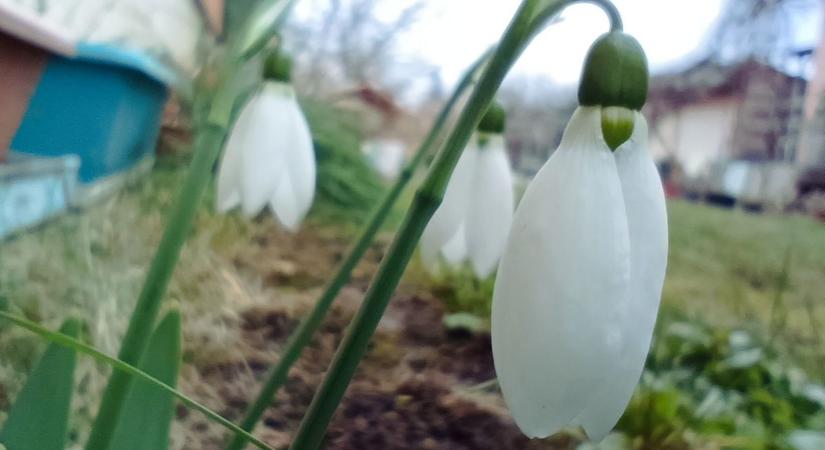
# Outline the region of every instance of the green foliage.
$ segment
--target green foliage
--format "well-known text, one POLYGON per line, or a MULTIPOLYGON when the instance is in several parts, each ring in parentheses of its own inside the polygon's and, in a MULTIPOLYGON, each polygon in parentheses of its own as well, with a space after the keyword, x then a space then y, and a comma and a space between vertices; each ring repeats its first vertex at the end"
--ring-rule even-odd
POLYGON ((820 301, 825 290, 825 235, 821 224, 806 217, 764 214, 757 215, 714 208, 682 201, 671 201, 668 205, 670 225, 670 252, 667 277, 662 302, 693 317, 703 317, 711 327, 734 328, 746 327, 756 332, 770 330, 774 344, 780 347, 808 372, 821 377, 825 376, 825 315, 825 303, 820 301))
MULTIPOLYGON (((126 398, 123 413, 115 431, 111 447, 120 450, 163 450, 169 447, 169 432, 174 416, 174 398, 171 393, 164 391, 144 380, 138 378, 132 385, 126 398)), ((138 368, 159 380, 174 388, 176 385, 181 358, 181 319, 179 311, 169 312, 155 330, 146 351, 141 360, 138 368)))
MULTIPOLYGON (((0 436, 0 442, 11 450, 63 450, 65 445, 72 394, 74 387, 74 373, 76 362, 76 355, 74 351, 55 344, 50 344, 44 355, 29 376, 27 382, 17 397, 0 436)), ((75 320, 68 320, 62 326, 60 332, 76 338, 80 331, 80 323, 75 320)))
POLYGON ((368 163, 361 151, 362 136, 353 115, 344 113, 315 101, 303 99, 302 106, 312 130, 317 162, 317 176, 316 197, 313 207, 312 214, 315 219, 327 223, 336 223, 359 224, 367 218, 374 207, 378 205, 386 188, 379 175, 368 163))
POLYGON ((496 277, 491 276, 484 280, 479 280, 475 275, 470 267, 466 265, 460 268, 453 268, 442 266, 437 274, 432 276, 429 282, 432 293, 443 301, 449 313, 465 313, 485 319, 490 318, 492 303, 492 296, 496 277))
MULTIPOLYGON (((266 450, 272 450, 272 448, 212 410, 193 400, 174 388, 155 378, 136 367, 132 366, 121 360, 113 358, 71 336, 52 331, 28 319, 0 310, 0 316, 18 326, 36 334, 40 337, 51 342, 91 357, 100 362, 107 364, 116 370, 139 380, 148 382, 157 388, 174 396, 189 408, 199 411, 208 418, 233 432, 243 435, 246 440, 257 447, 266 450)), ((112 432, 116 431, 113 424, 112 432)), ((126 390, 127 395, 131 392, 126 390)))
POLYGON ((825 420, 825 386, 813 383, 803 371, 790 363, 780 354, 753 333, 741 330, 725 331, 671 313, 664 313, 640 386, 616 429, 634 438, 637 448, 689 448, 689 437, 700 440, 727 443, 725 448, 756 450, 803 450, 790 438, 812 430, 821 430, 825 420))

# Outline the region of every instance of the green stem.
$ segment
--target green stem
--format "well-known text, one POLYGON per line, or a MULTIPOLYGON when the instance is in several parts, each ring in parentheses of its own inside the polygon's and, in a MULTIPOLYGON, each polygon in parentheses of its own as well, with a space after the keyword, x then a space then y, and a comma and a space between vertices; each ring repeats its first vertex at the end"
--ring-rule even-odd
MULTIPOLYGON (((162 301, 180 255, 182 247, 191 229, 205 190, 211 177, 211 171, 220 152, 227 133, 232 102, 224 100, 231 96, 227 89, 219 89, 209 116, 210 122, 197 130, 194 155, 182 188, 172 209, 164 233, 146 277, 119 352, 119 359, 131 365, 136 365, 146 347, 160 310, 162 301)), ((132 378, 129 374, 119 371, 113 373, 104 392, 96 420, 86 446, 87 450, 109 450, 115 426, 118 422, 132 378)))
MULTIPOLYGON (((426 179, 418 191, 399 232, 396 236, 373 281, 358 312, 350 325, 320 386, 298 430, 291 446, 291 450, 314 450, 319 448, 324 438, 328 425, 350 382, 376 328, 428 222, 441 202, 447 184, 461 153, 508 71, 532 38, 550 18, 574 0, 524 0, 504 35, 450 136, 435 161, 426 179)), ((613 26, 620 25, 620 21, 611 20, 613 26)), ((599 0, 600 5, 608 2, 599 0)))
POLYGON ((440 199, 418 192, 408 215, 381 266, 366 296, 363 304, 352 321, 326 376, 315 396, 307 414, 304 418, 292 445, 291 449, 317 449, 322 441, 327 426, 351 379, 389 300, 403 273, 399 268, 405 267, 413 253, 426 224, 438 206, 440 199))
POLYGON ((276 36, 277 30, 286 18, 297 0, 276 0, 274 1, 265 1, 259 4, 248 17, 237 41, 233 42, 234 52, 244 58, 249 58, 266 46, 271 39, 276 36))
MULTIPOLYGON (((235 75, 244 62, 266 43, 286 17, 295 0, 275 0, 261 4, 256 13, 248 17, 241 44, 247 47, 232 48, 222 68, 220 84, 212 100, 206 120, 196 131, 195 154, 181 190, 173 207, 162 238, 148 272, 120 349, 119 358, 129 364, 136 365, 145 349, 160 310, 162 301, 180 255, 182 247, 191 229, 205 190, 211 178, 211 172, 220 153, 230 125, 232 112, 237 96, 235 75)), ((115 371, 110 379, 103 396, 96 420, 86 446, 86 450, 109 450, 113 436, 114 426, 119 419, 126 395, 132 380, 128 374, 115 371)))
POLYGON ((106 364, 130 377, 138 377, 150 383, 176 397, 186 406, 200 412, 215 422, 242 436, 244 440, 248 441, 261 449, 268 450, 274 450, 273 448, 260 441, 217 413, 187 396, 181 392, 133 366, 123 361, 112 357, 70 336, 57 332, 52 331, 29 320, 0 310, 0 317, 5 319, 40 336, 41 338, 91 357, 97 361, 106 364))
MULTIPOLYGON (((245 430, 251 432, 269 406, 277 391, 285 382, 290 369, 321 324, 335 298, 349 280, 352 272, 369 248, 392 208, 422 162, 436 143, 449 118, 451 112, 465 91, 473 82, 488 55, 486 52, 466 73, 436 118, 428 134, 391 189, 371 216, 352 249, 335 276, 329 283, 312 310, 303 320, 288 340, 277 365, 269 371, 266 381, 255 401, 249 408, 240 426, 245 430)), ((246 441, 236 434, 226 450, 241 450, 246 441)))

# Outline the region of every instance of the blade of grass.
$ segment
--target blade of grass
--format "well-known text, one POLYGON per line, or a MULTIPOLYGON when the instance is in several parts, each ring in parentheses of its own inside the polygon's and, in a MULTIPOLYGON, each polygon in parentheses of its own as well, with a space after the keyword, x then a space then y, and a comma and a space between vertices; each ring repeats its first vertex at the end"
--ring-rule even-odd
POLYGON ((72 337, 48 329, 29 320, 0 310, 0 318, 8 320, 14 324, 30 331, 48 341, 91 357, 97 361, 108 365, 129 377, 133 377, 144 381, 176 397, 187 407, 203 414, 210 420, 221 425, 234 433, 241 434, 248 441, 262 450, 276 450, 242 429, 224 417, 172 387, 139 369, 121 360, 112 357, 72 337))
MULTIPOLYGON (((243 31, 242 48, 233 45, 222 66, 220 83, 210 100, 208 113, 204 122, 197 121, 194 156, 165 228, 163 236, 148 271, 119 352, 118 358, 131 365, 137 364, 147 345, 169 283, 174 272, 184 243, 190 231, 206 188, 211 178, 211 172, 220 153, 232 122, 232 112, 239 95, 236 76, 245 61, 252 57, 274 34, 287 15, 295 0, 271 0, 260 4, 260 8, 249 17, 248 23, 243 31)), ((114 372, 103 394, 101 404, 86 446, 86 450, 110 450, 114 426, 118 422, 132 378, 120 372, 114 372)))
MULTIPOLYGON (((61 450, 65 449, 72 395, 74 388, 74 374, 76 363, 76 354, 74 350, 51 343, 29 377, 25 385, 15 400, 0 436, 0 442, 10 450, 61 450)), ((80 321, 70 319, 63 324, 59 333, 66 336, 77 337, 80 331, 80 321)))
MULTIPOLYGON (((199 132, 196 141, 194 157, 179 195, 167 223, 165 231, 147 275, 124 337, 119 354, 119 359, 130 365, 137 364, 147 345, 161 307, 162 301, 178 260, 183 245, 190 231, 204 192, 210 178, 212 168, 219 154, 226 135, 226 127, 210 125, 206 129, 199 132)), ((112 375, 104 392, 97 416, 86 446, 86 450, 110 450, 114 430, 122 412, 123 404, 133 378, 122 372, 116 370, 112 375)))
POLYGON ((790 280, 792 257, 792 248, 788 246, 784 256, 782 266, 775 282, 774 300, 772 306, 770 316, 770 326, 769 345, 774 343, 779 334, 785 331, 787 322, 788 310, 785 304, 785 293, 788 289, 790 284, 790 280))
MULTIPOLYGON (((169 436, 171 424, 174 419, 174 396, 144 380, 139 379, 134 382, 125 402, 122 416, 113 437, 112 447, 119 450, 167 450, 169 446, 169 436)), ((146 352, 142 357, 139 368, 172 388, 176 387, 181 358, 181 317, 179 311, 170 311, 160 323, 153 334, 146 352)))

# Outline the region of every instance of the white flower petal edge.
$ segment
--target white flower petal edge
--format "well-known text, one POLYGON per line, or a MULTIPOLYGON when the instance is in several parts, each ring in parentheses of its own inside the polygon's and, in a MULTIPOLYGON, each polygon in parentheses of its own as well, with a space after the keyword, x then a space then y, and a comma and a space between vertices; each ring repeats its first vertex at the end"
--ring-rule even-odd
MULTIPOLYGON (((245 129, 248 125, 248 120, 243 122, 238 120, 230 134, 220 162, 217 180, 216 207, 218 212, 224 213, 240 205, 241 203, 240 182, 241 174, 240 169, 242 154, 241 136, 247 135, 245 129)), ((239 119, 248 114, 248 108, 245 108, 240 114, 239 119)))
POLYGON ((219 171, 217 205, 219 211, 224 212, 240 205, 245 216, 254 216, 266 205, 269 195, 277 186, 284 170, 283 157, 283 147, 280 143, 283 131, 287 125, 288 115, 284 113, 287 105, 284 88, 276 83, 266 83, 262 89, 244 106, 229 135, 219 171))
POLYGON ((466 260, 468 252, 466 234, 466 228, 463 223, 454 235, 441 249, 441 253, 448 264, 452 266, 457 266, 461 264, 466 260))
POLYGON ((492 318, 492 344, 495 367, 504 397, 518 426, 528 437, 546 437, 566 426, 587 406, 593 393, 613 367, 614 358, 622 348, 622 335, 629 324, 621 323, 627 308, 630 279, 630 244, 624 201, 615 159, 602 138, 599 108, 579 107, 569 123, 560 146, 529 186, 516 212, 494 291, 492 318))
POLYGON ((284 164, 285 153, 288 149, 285 144, 285 138, 291 131, 291 104, 294 100, 290 89, 279 83, 267 82, 256 96, 254 105, 255 109, 249 117, 245 136, 241 169, 242 176, 241 183, 242 211, 245 216, 250 217, 258 214, 266 205, 272 193, 278 186, 284 173, 291 169, 284 164))
POLYGON ((316 163, 313 142, 309 127, 297 101, 293 96, 285 112, 289 124, 283 131, 284 162, 287 169, 270 200, 270 206, 283 226, 293 232, 297 230, 311 207, 314 196, 316 177, 316 163))
POLYGON ((314 196, 316 177, 316 165, 313 143, 309 127, 290 86, 279 82, 266 82, 261 89, 243 108, 229 136, 218 174, 217 205, 218 212, 224 212, 240 205, 245 216, 250 217, 258 214, 268 204, 281 224, 290 231, 296 231, 309 210, 314 196))
POLYGON ((475 145, 470 145, 462 154, 449 181, 441 204, 434 214, 424 231, 421 240, 421 256, 426 267, 433 271, 437 266, 437 258, 439 253, 457 234, 465 219, 468 205, 470 200, 473 176, 478 150, 475 145))
POLYGON ((240 188, 242 175, 241 168, 244 149, 252 122, 251 118, 257 111, 257 99, 253 97, 242 109, 229 135, 220 163, 217 180, 217 210, 222 213, 230 210, 240 205, 242 196, 240 188))
POLYGON ((513 178, 505 148, 504 136, 496 135, 490 137, 485 146, 479 149, 474 172, 465 226, 468 252, 475 274, 481 279, 487 278, 495 269, 505 246, 512 221, 514 205, 513 178))
POLYGON ((616 356, 618 365, 611 373, 590 403, 575 421, 582 426, 593 441, 601 441, 617 423, 631 397, 643 370, 655 325, 665 276, 668 250, 668 228, 665 199, 660 176, 648 149, 648 130, 646 121, 640 113, 636 113, 634 132, 631 140, 619 147, 615 153, 616 164, 622 187, 629 227, 631 255, 631 283, 629 305, 625 315, 626 330, 622 351, 616 356))

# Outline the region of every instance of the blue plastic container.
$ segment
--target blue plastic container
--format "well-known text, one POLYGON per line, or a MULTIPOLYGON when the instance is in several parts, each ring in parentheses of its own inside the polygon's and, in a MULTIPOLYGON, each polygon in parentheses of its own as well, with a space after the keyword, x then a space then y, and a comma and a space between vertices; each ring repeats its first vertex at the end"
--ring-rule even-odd
POLYGON ((69 58, 55 55, 50 58, 11 146, 14 151, 42 156, 60 156, 74 154, 80 157, 79 181, 83 184, 91 184, 128 170, 153 153, 160 126, 163 108, 168 96, 168 86, 176 83, 175 75, 146 55, 110 46, 81 44, 75 57, 69 58))

